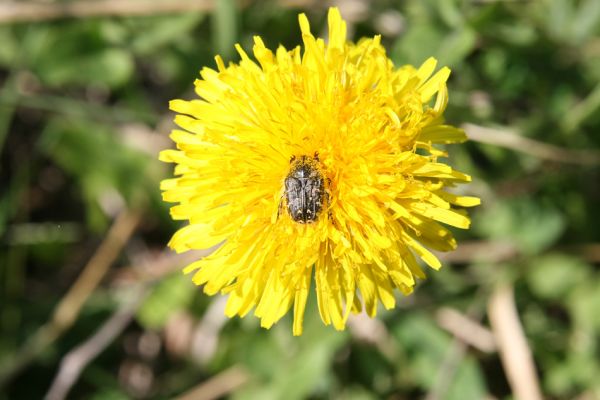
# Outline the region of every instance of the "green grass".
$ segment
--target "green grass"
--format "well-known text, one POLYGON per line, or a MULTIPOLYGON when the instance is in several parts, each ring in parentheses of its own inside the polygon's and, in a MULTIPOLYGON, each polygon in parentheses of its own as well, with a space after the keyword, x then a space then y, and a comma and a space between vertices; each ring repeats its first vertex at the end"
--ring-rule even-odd
MULTIPOLYGON (((320 324, 314 298, 308 299, 305 335, 292 339, 289 315, 270 331, 261 330, 253 317, 220 321, 224 326, 201 337, 219 341, 202 359, 185 345, 198 322, 221 315, 215 304, 176 272, 184 260, 153 271, 176 225, 169 220, 168 205, 161 203, 158 182, 172 172, 156 158, 171 128, 168 100, 193 97, 192 83, 203 65, 214 66, 214 53, 235 61, 234 42, 250 48, 253 35, 260 34, 271 49, 280 43, 288 47, 301 43, 296 13, 306 10, 316 33, 324 32, 325 9, 304 10, 284 8, 276 2, 253 2, 241 9, 229 1, 220 1, 212 13, 193 12, 138 17, 120 16, 0 24, 0 371, 14 370, 18 359, 13 358, 47 320, 104 238, 120 205, 143 211, 143 219, 98 288, 92 292, 76 321, 0 387, 0 399, 43 398, 65 354, 90 337, 126 300, 127 284, 143 279, 151 292, 130 324, 85 370, 71 391, 72 398, 116 399, 133 398, 171 398, 235 365, 252 373, 245 384, 228 394, 232 399, 413 399, 435 393, 446 399, 514 398, 498 353, 468 348, 457 353, 455 338, 439 324, 439 310, 448 307, 470 315, 489 329, 486 303, 500 282, 514 287, 516 304, 536 365, 545 399, 600 398, 600 224, 600 170, 598 166, 559 162, 489 144, 473 142, 449 148, 452 164, 475 178, 467 191, 481 197, 484 203, 472 212, 473 228, 457 234, 460 242, 487 246, 482 254, 459 249, 460 256, 426 281, 395 310, 380 313, 382 332, 375 341, 364 341, 351 330, 340 334, 320 324)), ((516 132, 521 136, 569 150, 600 150, 600 2, 593 0, 512 1, 410 0, 402 2, 376 1, 351 24, 355 39, 384 31, 383 41, 394 64, 419 64, 431 55, 452 69, 447 117, 454 126, 466 123, 516 132)))

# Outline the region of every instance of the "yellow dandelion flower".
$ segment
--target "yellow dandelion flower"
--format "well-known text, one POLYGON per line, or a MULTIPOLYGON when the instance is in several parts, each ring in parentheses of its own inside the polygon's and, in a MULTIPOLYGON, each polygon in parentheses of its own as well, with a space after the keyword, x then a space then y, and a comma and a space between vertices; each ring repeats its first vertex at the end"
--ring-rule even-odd
POLYGON ((439 222, 466 230, 470 219, 454 206, 468 207, 479 204, 479 199, 451 194, 446 189, 471 178, 437 160, 447 154, 432 145, 466 140, 463 130, 444 124, 442 116, 448 100, 446 81, 450 72, 445 66, 434 74, 436 60, 431 58, 418 68, 408 65, 396 68, 388 58, 378 36, 355 43, 346 41, 346 25, 336 7, 328 13, 329 41, 313 37, 305 14, 299 16, 304 48, 268 50, 259 36, 254 38, 254 62, 238 44, 240 62, 227 65, 217 56, 217 69, 204 68, 194 86, 200 99, 171 101, 170 106, 177 114, 174 121, 183 130, 174 130, 171 135, 179 150, 163 150, 160 159, 175 164, 175 178, 162 181, 164 201, 178 203, 171 210, 172 218, 190 223, 175 233, 169 245, 177 252, 207 248, 222 243, 213 254, 184 268, 208 295, 229 294, 225 314, 243 316, 252 311, 268 329, 293 307, 293 335, 300 335, 311 279, 314 274, 319 313, 324 323, 343 330, 350 312, 365 311, 374 317, 379 302, 387 309, 395 307, 394 287, 406 295, 412 292, 416 278, 425 278, 415 255, 436 270, 441 264, 427 248, 448 252, 457 246, 452 234, 439 222))

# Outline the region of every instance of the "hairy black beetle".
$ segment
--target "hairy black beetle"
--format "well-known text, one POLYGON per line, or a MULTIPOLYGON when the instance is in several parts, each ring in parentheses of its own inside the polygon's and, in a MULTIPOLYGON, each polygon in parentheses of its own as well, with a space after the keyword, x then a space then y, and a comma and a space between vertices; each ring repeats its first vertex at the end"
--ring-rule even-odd
POLYGON ((315 153, 313 157, 303 155, 297 158, 293 156, 290 161, 290 170, 284 181, 284 192, 279 207, 279 215, 283 206, 283 201, 285 197, 285 203, 289 216, 296 222, 303 224, 312 223, 318 220, 320 214, 325 206, 325 201, 329 199, 329 194, 325 186, 326 179, 323 174, 320 168, 319 163, 318 153, 315 153))

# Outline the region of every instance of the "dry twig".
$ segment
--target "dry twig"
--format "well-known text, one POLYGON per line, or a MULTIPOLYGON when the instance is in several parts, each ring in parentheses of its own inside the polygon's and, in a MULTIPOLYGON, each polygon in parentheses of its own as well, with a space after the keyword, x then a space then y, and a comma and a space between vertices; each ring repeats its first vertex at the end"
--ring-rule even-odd
POLYGON ((145 256, 140 258, 140 261, 133 265, 121 268, 111 277, 111 283, 118 284, 129 284, 137 282, 149 282, 161 279, 170 274, 181 270, 182 266, 187 265, 211 254, 219 246, 215 246, 209 249, 188 251, 184 253, 178 254, 169 249, 162 252, 157 255, 153 254, 150 259, 145 256))
POLYGON ((520 152, 542 159, 557 162, 581 165, 600 165, 600 152, 593 150, 571 150, 526 138, 508 129, 497 129, 480 126, 472 124, 464 124, 463 128, 470 140, 502 147, 520 152))
MULTIPOLYGON (((434 383, 424 399, 427 400, 438 400, 443 398, 451 384, 458 369, 467 352, 468 343, 464 340, 464 336, 469 337, 474 333, 469 331, 469 334, 455 335, 452 343, 449 349, 446 353, 438 369, 434 383)), ((483 312, 481 305, 481 300, 485 294, 485 290, 481 289, 475 296, 474 300, 469 307, 465 316, 461 314, 462 320, 467 319, 473 324, 477 324, 477 320, 481 319, 483 312)), ((452 317, 456 318, 457 311, 452 317)), ((440 316, 438 312, 438 321, 440 316)))
POLYGON ((490 330, 483 326, 472 318, 454 309, 446 307, 443 307, 437 312, 436 319, 439 325, 461 341, 483 352, 490 353, 496 351, 496 346, 494 337, 490 330))
POLYGON ((589 262, 596 263, 600 263, 600 243, 584 243, 584 244, 565 246, 561 249, 579 257, 589 262))
POLYGON ((215 6, 215 0, 179 0, 175 1, 155 0, 137 0, 133 1, 119 0, 79 0, 64 2, 49 2, 15 1, 0 3, 0 23, 31 22, 68 18, 82 18, 112 16, 139 16, 171 13, 198 12, 204 12, 213 10, 215 6))
MULTIPOLYGON (((205 12, 214 12, 217 0, 73 0, 64 2, 11 1, 0 3, 0 23, 36 22, 66 18, 86 18, 116 16, 143 16, 174 13, 205 12)), ((323 4, 315 0, 280 0, 279 5, 286 8, 297 7, 315 7, 323 4)), ((245 7, 250 0, 238 0, 238 7, 245 7)))
POLYGON ((425 400, 438 400, 443 399, 445 394, 453 379, 459 366, 466 354, 467 348, 467 344, 455 337, 450 348, 446 353, 444 358, 440 364, 435 382, 430 391, 426 395, 425 400))
POLYGON ((60 302, 56 308, 53 317, 53 324, 60 328, 64 329, 71 326, 75 320, 85 302, 98 285, 133 233, 140 219, 140 215, 123 209, 117 217, 115 221, 101 245, 85 267, 78 278, 60 302))
MULTIPOLYGON (((125 304, 88 340, 67 354, 61 362, 60 369, 53 382, 51 387, 46 396, 47 400, 59 400, 65 398, 85 367, 105 349, 127 326, 134 316, 136 311, 143 300, 148 289, 154 281, 179 269, 181 265, 210 254, 215 248, 205 250, 189 252, 184 255, 180 255, 167 251, 160 256, 141 262, 140 266, 133 266, 127 269, 134 279, 128 279, 126 285, 135 287, 135 292, 132 299, 125 304)), ((125 284, 124 280, 120 280, 119 285, 125 284)))
POLYGON ((140 215, 124 209, 117 217, 108 232, 105 238, 68 292, 61 300, 55 309, 52 319, 37 330, 34 334, 17 353, 10 364, 0 371, 0 387, 34 360, 45 349, 62 335, 75 321, 82 307, 98 285, 133 233, 140 219, 140 215))
POLYGON ((133 298, 126 303, 111 316, 94 335, 64 356, 61 362, 59 370, 55 377, 45 398, 47 400, 61 400, 65 398, 87 365, 92 361, 127 327, 134 317, 135 313, 145 296, 147 290, 142 287, 138 287, 132 296, 133 298))
MULTIPOLYGON (((516 259, 521 256, 520 252, 517 245, 508 241, 469 241, 465 242, 461 242, 456 250, 448 253, 440 252, 434 252, 441 261, 445 263, 464 263, 483 262, 495 264, 516 259)), ((600 243, 583 243, 583 244, 559 246, 549 249, 550 252, 555 251, 565 252, 571 254, 591 263, 600 263, 600 243)))
POLYGON ((456 250, 448 253, 436 252, 436 256, 443 262, 454 263, 487 262, 492 263, 498 263, 516 258, 519 254, 519 251, 515 244, 505 241, 472 241, 468 242, 461 242, 456 250))
POLYGON ((227 297, 221 296, 212 302, 204 314, 201 320, 195 328, 191 341, 190 352, 194 359, 203 365, 208 363, 217 351, 218 347, 221 330, 228 320, 225 314, 225 310, 227 301, 227 297))
POLYGON ((497 288, 492 295, 488 304, 488 313, 490 322, 499 351, 501 360, 514 395, 518 400, 542 400, 542 396, 532 354, 527 342, 518 314, 514 300, 514 292, 512 286, 505 285, 497 288))
POLYGON ((347 324, 352 336, 360 340, 374 345, 384 357, 391 361, 395 361, 400 353, 396 342, 391 335, 382 321, 368 316, 365 312, 358 314, 351 314, 348 319, 347 324))
POLYGON ((250 375, 242 366, 235 365, 216 375, 204 382, 193 388, 176 399, 179 400, 210 400, 222 397, 235 390, 249 381, 250 375))

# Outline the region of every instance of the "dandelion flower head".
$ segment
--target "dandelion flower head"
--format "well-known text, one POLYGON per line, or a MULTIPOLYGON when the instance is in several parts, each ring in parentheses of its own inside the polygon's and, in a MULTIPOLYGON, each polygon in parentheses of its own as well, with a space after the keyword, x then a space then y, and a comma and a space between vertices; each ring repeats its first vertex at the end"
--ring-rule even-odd
POLYGON ((430 250, 449 251, 457 246, 451 232, 439 223, 463 229, 469 228, 469 219, 459 207, 477 206, 479 199, 452 194, 446 190, 471 178, 438 160, 447 154, 434 145, 465 141, 463 130, 444 124, 443 115, 448 99, 446 84, 450 71, 444 67, 435 72, 437 60, 430 58, 417 68, 407 65, 395 68, 377 36, 354 43, 346 40, 346 25, 336 7, 328 13, 329 41, 312 36, 306 15, 299 16, 303 45, 289 51, 280 45, 275 52, 267 49, 259 36, 254 38, 253 59, 237 44, 240 62, 227 65, 217 56, 215 69, 203 68, 194 86, 199 99, 171 101, 170 108, 177 113, 174 121, 180 128, 170 134, 178 150, 164 150, 159 158, 175 164, 175 178, 161 182, 164 201, 179 203, 171 208, 172 218, 189 222, 173 235, 170 246, 178 252, 221 245, 214 253, 187 266, 184 271, 208 294, 228 294, 225 314, 243 316, 253 311, 267 329, 293 308, 293 334, 301 334, 304 313, 313 277, 319 313, 324 323, 343 330, 350 312, 375 315, 379 302, 388 310, 396 306, 395 289, 408 296, 419 278, 425 277, 417 258, 435 270, 442 264, 430 250), (317 178, 303 204, 297 203, 285 181, 294 169, 298 175, 310 170, 317 178), (312 219, 296 219, 290 210, 313 205, 312 219))

